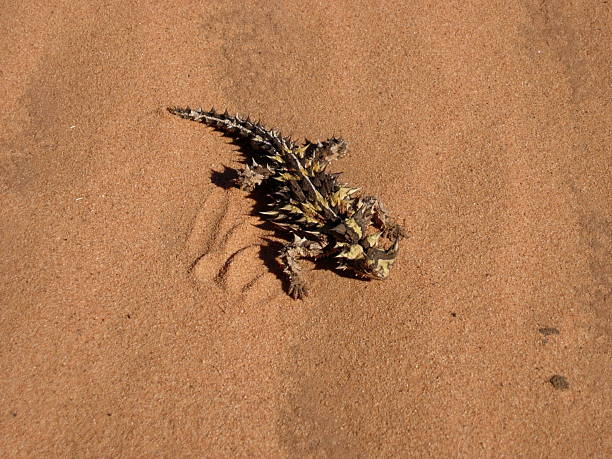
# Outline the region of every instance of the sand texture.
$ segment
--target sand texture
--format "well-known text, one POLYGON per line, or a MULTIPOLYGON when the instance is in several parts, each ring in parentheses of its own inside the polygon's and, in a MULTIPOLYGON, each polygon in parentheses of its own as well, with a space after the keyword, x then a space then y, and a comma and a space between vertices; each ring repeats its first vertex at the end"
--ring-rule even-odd
POLYGON ((612 453, 610 284, 611 280, 610 3, 599 1, 373 1, 52 1, 6 1, 1 6, 0 250, 0 457, 237 457, 609 457, 612 453), (246 192, 225 186, 229 168, 240 167, 240 156, 229 140, 207 127, 171 116, 164 108, 173 105, 223 109, 251 116, 296 138, 323 139, 337 134, 350 142, 350 154, 332 166, 346 182, 378 196, 410 232, 388 281, 366 282, 307 264, 313 294, 305 301, 293 301, 283 290, 274 256, 278 235, 263 227, 246 192))

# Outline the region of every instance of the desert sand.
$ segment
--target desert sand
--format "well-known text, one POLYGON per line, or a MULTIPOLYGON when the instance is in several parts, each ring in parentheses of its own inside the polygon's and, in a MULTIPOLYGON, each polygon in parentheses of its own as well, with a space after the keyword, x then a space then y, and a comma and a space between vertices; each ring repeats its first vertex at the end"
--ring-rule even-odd
POLYGON ((0 290, 0 453, 1 457, 234 456, 303 457, 602 457, 611 455, 611 215, 609 3, 596 1, 326 2, 152 2, 75 0, 51 2, 2 2, 0 174, 2 248, 0 290), (349 140, 350 154, 332 166, 347 182, 379 197, 410 232, 388 281, 366 282, 307 264, 312 293, 305 301, 293 301, 284 291, 272 253, 280 235, 262 227, 247 193, 222 185, 228 168, 240 167, 240 155, 227 138, 204 126, 171 116, 165 108, 173 105, 223 109, 251 116, 296 138, 323 139, 335 134, 349 140))

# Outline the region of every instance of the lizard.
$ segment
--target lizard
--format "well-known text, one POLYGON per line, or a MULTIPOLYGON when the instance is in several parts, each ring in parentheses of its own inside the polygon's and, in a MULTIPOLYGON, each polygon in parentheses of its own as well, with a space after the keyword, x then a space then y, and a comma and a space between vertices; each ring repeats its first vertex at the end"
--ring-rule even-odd
POLYGON ((210 110, 168 107, 169 113, 212 127, 235 140, 251 147, 251 162, 239 171, 235 184, 243 190, 252 191, 258 187, 265 187, 269 209, 260 213, 267 220, 291 234, 294 239, 285 243, 278 254, 288 281, 288 294, 295 299, 302 299, 310 293, 304 277, 300 260, 333 257, 337 260, 337 268, 350 271, 359 277, 367 279, 386 279, 397 257, 400 240, 406 235, 403 227, 389 217, 382 203, 375 196, 361 196, 358 189, 339 182, 339 173, 329 173, 327 168, 331 162, 346 155, 349 144, 343 139, 334 137, 321 141, 299 143, 273 129, 269 129, 247 117, 210 110))

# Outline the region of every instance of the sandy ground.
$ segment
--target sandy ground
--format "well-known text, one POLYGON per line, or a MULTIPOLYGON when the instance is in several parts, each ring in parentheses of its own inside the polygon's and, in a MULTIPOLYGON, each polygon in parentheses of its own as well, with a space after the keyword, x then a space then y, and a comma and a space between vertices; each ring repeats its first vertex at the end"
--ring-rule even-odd
POLYGON ((2 5, 0 175, 1 267, 0 292, 0 453, 3 457, 157 455, 312 457, 417 456, 602 457, 611 454, 611 217, 609 3, 600 1, 312 2, 157 2, 5 1, 2 5), (314 292, 305 302, 290 300, 265 255, 270 232, 261 228, 244 191, 220 187, 217 178, 241 158, 226 138, 203 126, 168 115, 168 105, 213 106, 252 116, 295 137, 324 138, 337 134, 349 140, 352 153, 333 167, 346 181, 380 197, 410 231, 389 281, 365 282, 315 268, 307 274, 314 292))

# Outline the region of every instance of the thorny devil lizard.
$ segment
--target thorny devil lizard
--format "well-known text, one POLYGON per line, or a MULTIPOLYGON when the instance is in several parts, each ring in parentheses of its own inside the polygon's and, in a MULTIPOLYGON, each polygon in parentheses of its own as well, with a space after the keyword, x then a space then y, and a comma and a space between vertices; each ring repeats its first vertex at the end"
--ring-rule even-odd
POLYGON ((331 161, 343 157, 347 151, 347 141, 334 137, 322 142, 311 142, 307 140, 302 144, 295 143, 291 138, 283 137, 278 131, 269 129, 250 119, 210 110, 170 107, 168 111, 183 118, 202 123, 223 132, 236 141, 248 143, 253 149, 251 163, 238 172, 236 183, 242 189, 252 191, 255 187, 264 186, 270 199, 269 210, 262 212, 266 219, 292 233, 294 240, 285 244, 279 254, 289 282, 288 293, 294 298, 300 299, 308 294, 308 288, 302 274, 300 259, 307 258, 335 257, 340 262, 338 268, 350 270, 359 277, 373 279, 386 279, 397 255, 399 242, 405 234, 403 228, 388 217, 382 203, 374 196, 358 196, 357 189, 338 182, 339 173, 330 173, 325 170, 331 161))

